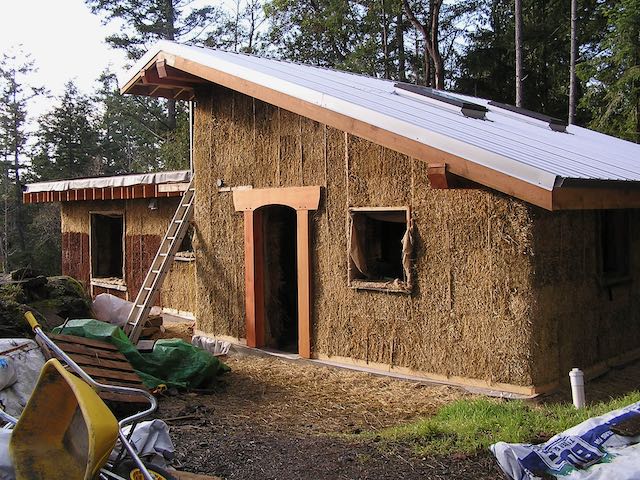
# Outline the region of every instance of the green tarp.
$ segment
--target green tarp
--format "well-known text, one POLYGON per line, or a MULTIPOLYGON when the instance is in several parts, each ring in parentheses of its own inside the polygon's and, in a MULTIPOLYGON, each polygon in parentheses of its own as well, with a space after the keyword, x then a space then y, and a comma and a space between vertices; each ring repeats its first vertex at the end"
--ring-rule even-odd
MULTIPOLYGON (((157 340, 151 353, 140 353, 132 343, 122 329, 114 325, 96 320, 88 319, 68 321, 62 333, 72 335, 109 342, 118 348, 130 362, 148 388, 154 388, 162 384, 181 389, 206 388, 212 386, 218 375, 229 371, 229 367, 208 352, 193 346, 179 339, 157 340)), ((59 327, 54 329, 52 333, 61 333, 59 327)))

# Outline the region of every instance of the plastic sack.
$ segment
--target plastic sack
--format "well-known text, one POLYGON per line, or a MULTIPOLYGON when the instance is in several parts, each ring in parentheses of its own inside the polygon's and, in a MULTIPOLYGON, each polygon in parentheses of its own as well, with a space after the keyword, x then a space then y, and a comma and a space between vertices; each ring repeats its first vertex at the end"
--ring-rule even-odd
MULTIPOLYGON (((96 319, 122 327, 126 325, 130 313, 134 303, 110 294, 103 293, 96 296, 92 306, 93 311, 96 319)), ((155 306, 151 310, 150 315, 158 315, 162 312, 159 307, 155 306)))
POLYGON ((631 437, 618 435, 610 429, 617 424, 640 415, 640 402, 598 417, 592 418, 553 437, 541 445, 496 443, 490 447, 503 471, 513 480, 532 480, 552 477, 565 480, 631 480, 640 478, 640 435, 631 437))
POLYGON ((8 387, 12 385, 17 381, 17 377, 15 367, 11 358, 7 356, 0 356, 0 390, 3 390, 8 387))
MULTIPOLYGON (((156 419, 154 420, 141 422, 135 426, 133 433, 130 438, 130 440, 135 450, 142 459, 149 463, 165 468, 168 460, 170 460, 174 457, 175 449, 169 434, 169 428, 165 422, 161 420, 156 419)), ((114 460, 118 457, 120 442, 111 454, 110 458, 114 460)), ((123 428, 123 433, 128 436, 132 426, 127 426, 123 428)))
POLYGON ((9 447, 12 431, 8 429, 0 429, 0 480, 15 480, 15 473, 12 461, 10 455, 9 447))
POLYGON ((19 417, 31 394, 35 386, 41 370, 45 362, 45 359, 39 347, 35 341, 26 339, 0 339, 0 351, 4 351, 9 350, 17 346, 25 345, 24 348, 7 353, 5 356, 10 359, 16 374, 17 381, 4 389, 0 390, 0 403, 5 412, 15 417, 19 417))
MULTIPOLYGON (((126 357, 148 388, 154 388, 162 384, 180 389, 207 388, 215 382, 217 376, 228 371, 228 367, 208 352, 197 348, 179 339, 157 340, 151 353, 140 353, 120 327, 95 320, 90 320, 71 320, 64 326, 64 333, 108 342, 117 347, 126 357)), ((54 329, 54 333, 58 333, 59 327, 54 329)))
POLYGON ((217 356, 227 355, 229 351, 231 344, 230 342, 208 337, 200 335, 194 335, 192 338, 191 344, 196 347, 207 351, 211 353, 212 355, 217 356))

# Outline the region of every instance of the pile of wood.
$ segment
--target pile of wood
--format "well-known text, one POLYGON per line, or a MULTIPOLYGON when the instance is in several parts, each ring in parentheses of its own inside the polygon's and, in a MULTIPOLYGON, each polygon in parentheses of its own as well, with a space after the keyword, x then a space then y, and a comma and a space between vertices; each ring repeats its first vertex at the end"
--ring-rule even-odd
POLYGON ((164 333, 163 320, 161 315, 150 315, 145 322, 143 329, 142 328, 141 338, 151 338, 156 336, 162 333, 164 333))

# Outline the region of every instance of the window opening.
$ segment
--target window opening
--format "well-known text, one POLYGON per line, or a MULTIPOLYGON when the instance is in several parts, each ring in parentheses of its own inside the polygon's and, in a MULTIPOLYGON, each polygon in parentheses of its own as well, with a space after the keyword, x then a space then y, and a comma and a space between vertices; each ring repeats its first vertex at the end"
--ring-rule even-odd
POLYGON ((624 210, 605 210, 600 212, 600 271, 602 280, 608 283, 628 279, 630 275, 630 250, 629 223, 628 212, 624 210))
POLYGON ((122 214, 91 214, 91 239, 92 273, 92 278, 104 278, 123 279, 123 261, 124 257, 123 250, 124 219, 122 214))
POLYGON ((408 209, 381 210, 377 209, 350 209, 351 221, 349 263, 349 285, 355 288, 362 288, 401 291, 410 291, 411 285, 411 267, 410 260, 412 247, 408 216, 408 209))

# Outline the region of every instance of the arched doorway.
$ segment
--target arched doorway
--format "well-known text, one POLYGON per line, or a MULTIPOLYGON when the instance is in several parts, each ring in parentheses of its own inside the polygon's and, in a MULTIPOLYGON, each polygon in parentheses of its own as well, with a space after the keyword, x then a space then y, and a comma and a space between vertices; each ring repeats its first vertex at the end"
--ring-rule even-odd
MULTIPOLYGON (((233 190, 234 210, 244 212, 245 278, 245 313, 247 345, 251 347, 268 347, 296 349, 291 344, 292 337, 297 334, 297 353, 304 358, 311 358, 311 273, 309 219, 309 211, 318 209, 320 197, 320 186, 314 186, 261 189, 233 190), (282 302, 297 309, 295 315, 289 314, 282 335, 271 335, 270 328, 277 329, 276 323, 265 325, 265 321, 276 322, 277 315, 267 318, 270 314, 266 308, 271 299, 265 301, 266 285, 270 280, 265 277, 265 263, 278 258, 278 254, 270 250, 271 245, 265 235, 281 237, 279 241, 291 246, 292 237, 291 232, 295 216, 295 254, 290 251, 286 252, 286 264, 291 266, 291 254, 295 259, 295 288, 293 292, 296 302, 290 302, 291 292, 286 296, 282 289, 268 287, 270 293, 276 293, 282 302), (297 316, 297 331, 291 324, 297 316)), ((286 285, 292 286, 292 275, 289 267, 283 267, 288 271, 286 285)), ((277 302, 271 306, 273 311, 277 311, 277 302)))
POLYGON ((291 353, 298 353, 298 304, 297 271, 297 240, 296 236, 297 224, 296 211, 290 207, 277 205, 269 205, 258 209, 262 222, 262 262, 264 315, 263 330, 264 346, 270 348, 291 353))

